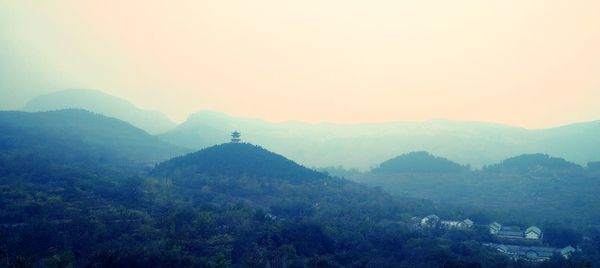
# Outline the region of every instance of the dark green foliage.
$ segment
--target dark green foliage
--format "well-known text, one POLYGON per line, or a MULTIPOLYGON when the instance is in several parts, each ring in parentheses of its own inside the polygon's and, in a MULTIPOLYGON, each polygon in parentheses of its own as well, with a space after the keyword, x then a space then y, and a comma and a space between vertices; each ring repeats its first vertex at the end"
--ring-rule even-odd
POLYGON ((404 154, 383 162, 376 168, 370 172, 375 173, 390 174, 397 173, 437 173, 458 172, 466 169, 467 168, 444 158, 434 156, 426 152, 411 152, 413 153, 404 154))
POLYGON ((51 111, 74 108, 86 110, 112 117, 131 123, 131 124, 152 134, 162 133, 176 126, 165 115, 157 111, 139 109, 127 101, 107 94, 100 91, 87 89, 68 89, 36 97, 28 102, 22 109, 29 112, 51 111))
POLYGON ((526 154, 510 158, 503 161, 499 164, 485 167, 485 171, 494 171, 501 172, 499 171, 527 172, 539 170, 578 170, 582 168, 579 165, 569 162, 562 158, 552 157, 546 154, 526 154))
MULTIPOLYGON (((68 168, 52 170, 52 180, 39 180, 33 175, 29 177, 0 177, 0 229, 2 256, 0 262, 12 265, 21 265, 115 267, 369 267, 377 266, 392 267, 422 263, 435 267, 443 264, 438 252, 443 252, 443 261, 478 262, 478 257, 464 255, 451 249, 443 250, 438 238, 426 238, 431 244, 419 253, 422 257, 415 259, 410 245, 415 241, 425 238, 414 230, 409 214, 432 208, 419 201, 406 199, 402 203, 379 190, 372 190, 348 181, 329 177, 297 165, 282 157, 251 145, 244 144, 237 148, 226 145, 209 149, 212 155, 222 155, 221 161, 242 161, 244 156, 263 155, 265 161, 272 161, 278 173, 258 172, 255 167, 237 170, 233 174, 227 169, 211 169, 212 175, 202 168, 201 173, 180 171, 190 168, 185 161, 170 166, 168 177, 129 176, 126 168, 107 173, 100 168, 77 173, 68 168), (252 153, 234 154, 241 149, 252 153), (280 173, 289 178, 275 176, 280 173)), ((463 246, 453 246, 464 253, 463 246)))
MULTIPOLYGON (((588 239, 578 239, 578 233, 565 231, 561 225, 549 230, 549 237, 560 242, 580 240, 583 251, 569 260, 557 259, 538 265, 525 262, 514 262, 476 242, 489 240, 487 230, 478 227, 471 230, 422 230, 416 227, 413 217, 431 213, 461 215, 456 211, 442 211, 427 200, 391 196, 379 188, 371 188, 343 179, 330 177, 299 165, 279 155, 249 144, 225 144, 164 162, 150 175, 145 172, 143 161, 122 162, 137 154, 130 154, 129 141, 114 139, 117 146, 91 133, 89 140, 75 131, 59 135, 62 130, 32 124, 27 127, 9 127, 0 134, 0 154, 2 162, 0 176, 0 267, 9 267, 537 267, 575 267, 599 263, 600 234, 587 230, 588 239), (41 128, 43 135, 35 135, 41 128)), ((82 116, 92 120, 95 116, 79 111, 64 111, 66 118, 82 116)), ((477 211, 470 215, 474 219, 486 218, 477 211)))
POLYGON ((156 162, 184 152, 183 150, 161 141, 134 127, 125 122, 81 110, 63 110, 51 112, 37 113, 13 112, 0 112, 0 174, 6 175, 27 173, 36 175, 36 179, 48 178, 53 176, 52 170, 81 168, 110 170, 119 167, 156 162))
POLYGON ((319 171, 327 174, 331 176, 339 177, 348 179, 356 177, 361 175, 360 171, 356 169, 345 169, 345 168, 341 166, 337 166, 335 167, 327 167, 316 169, 319 171))
POLYGON ((244 130, 244 140, 272 149, 309 166, 335 166, 339 165, 367 169, 375 166, 383 160, 400 153, 415 151, 426 151, 446 157, 459 163, 467 163, 475 167, 497 162, 512 156, 534 152, 542 152, 562 157, 581 164, 593 160, 600 161, 600 121, 588 122, 548 129, 532 130, 502 125, 479 122, 439 120, 430 120, 422 122, 406 122, 375 124, 340 125, 336 124, 311 124, 295 122, 272 123, 255 119, 235 117, 217 112, 204 111, 190 116, 187 121, 179 125, 173 130, 160 135, 162 139, 181 146, 197 149, 225 142, 234 129, 244 130))
POLYGON ((514 221, 524 225, 531 224, 541 225, 545 222, 557 222, 572 227, 584 228, 589 225, 595 225, 600 219, 600 209, 592 204, 600 203, 598 192, 600 185, 597 175, 589 173, 583 173, 579 170, 569 171, 565 170, 552 172, 542 171, 520 173, 512 171, 508 172, 495 172, 480 171, 440 174, 409 173, 399 174, 366 174, 360 180, 372 186, 378 186, 393 194, 418 198, 428 199, 440 204, 449 211, 463 210, 471 212, 457 216, 468 217, 479 222, 504 221, 514 221))
POLYGON ((600 218, 600 211, 596 206, 590 205, 600 202, 600 197, 597 193, 600 183, 597 173, 561 159, 542 154, 534 154, 514 157, 482 170, 467 170, 455 173, 422 173, 409 172, 388 174, 380 173, 369 173, 351 178, 371 185, 381 187, 391 193, 406 196, 428 199, 438 202, 450 211, 458 209, 470 211, 470 213, 457 216, 473 218, 478 222, 507 221, 524 224, 535 224, 539 225, 554 223, 564 224, 568 227, 584 228, 589 225, 595 225, 600 218))
POLYGON ((260 147, 246 143, 227 143, 216 145, 188 155, 174 158, 158 165, 152 174, 159 175, 172 175, 178 172, 185 174, 203 174, 214 175, 219 174, 233 176, 268 177, 274 177, 284 179, 291 179, 298 180, 303 179, 324 178, 326 175, 299 165, 292 161, 280 155, 268 151, 260 147))

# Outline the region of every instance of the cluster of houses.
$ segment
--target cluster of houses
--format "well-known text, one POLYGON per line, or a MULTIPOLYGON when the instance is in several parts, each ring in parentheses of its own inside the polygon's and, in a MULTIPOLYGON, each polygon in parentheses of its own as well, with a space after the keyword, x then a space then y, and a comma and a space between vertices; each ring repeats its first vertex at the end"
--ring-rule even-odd
MULTIPOLYGON (((482 244, 491 247, 515 260, 520 259, 535 262, 539 262, 548 260, 555 255, 561 256, 568 259, 576 249, 571 246, 561 248, 557 248, 538 246, 530 246, 533 244, 542 245, 543 233, 539 227, 535 226, 530 226, 524 230, 517 226, 505 226, 497 222, 493 222, 487 226, 490 233, 500 241, 511 242, 524 245, 486 243, 482 244)), ((420 228, 441 228, 450 229, 457 228, 464 229, 473 227, 475 224, 471 219, 465 219, 461 221, 451 220, 442 220, 436 215, 429 215, 417 221, 420 228)))
MULTIPOLYGON (((483 244, 491 247, 515 260, 519 259, 537 262, 548 261, 552 256, 557 255, 561 256, 566 259, 570 257, 572 253, 577 250, 571 246, 561 248, 534 246, 512 245, 508 244, 483 244)), ((490 233, 503 241, 511 241, 516 242, 523 241, 539 241, 540 245, 543 237, 543 232, 538 226, 531 226, 523 230, 518 226, 504 226, 496 221, 488 225, 490 233)))
POLYGON ((455 228, 470 228, 474 226, 474 222, 468 218, 461 221, 447 220, 440 220, 440 218, 436 215, 431 214, 425 217, 420 220, 419 224, 421 227, 434 228, 440 226, 438 227, 448 228, 446 229, 455 228))
POLYGON ((491 234, 499 238, 506 239, 524 239, 537 240, 541 240, 543 235, 542 231, 539 227, 535 226, 531 226, 524 230, 523 230, 518 226, 504 226, 497 222, 494 222, 489 225, 489 230, 491 234))
POLYGON ((550 260, 551 256, 557 255, 567 259, 577 250, 573 247, 569 246, 562 248, 543 247, 531 246, 510 245, 500 244, 486 243, 485 246, 491 247, 515 260, 521 259, 530 261, 535 262, 540 262, 550 260))

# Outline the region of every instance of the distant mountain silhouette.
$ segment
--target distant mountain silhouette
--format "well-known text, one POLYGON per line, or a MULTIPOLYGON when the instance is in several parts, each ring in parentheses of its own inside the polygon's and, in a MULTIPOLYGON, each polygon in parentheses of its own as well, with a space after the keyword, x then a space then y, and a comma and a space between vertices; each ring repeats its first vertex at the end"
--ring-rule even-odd
POLYGON ((125 121, 151 134, 156 134, 164 132, 174 127, 176 125, 160 111, 144 110, 137 107, 125 100, 109 95, 97 90, 81 89, 70 89, 39 96, 29 101, 23 109, 25 111, 35 112, 40 111, 50 111, 70 108, 83 109, 98 113, 125 121))
POLYGON ((223 143, 228 141, 229 133, 235 129, 235 124, 229 124, 230 118, 226 115, 221 113, 209 111, 203 112, 190 115, 186 121, 170 131, 158 135, 161 139, 180 146, 197 149, 203 148, 223 143))
POLYGON ((591 161, 600 161, 600 121, 580 123, 554 128, 534 130, 482 122, 438 120, 432 120, 421 122, 397 122, 391 123, 346 125, 325 123, 313 124, 298 122, 290 122, 273 123, 257 119, 234 117, 219 112, 205 111, 193 114, 183 123, 175 127, 171 121, 159 112, 138 109, 127 101, 93 90, 81 90, 76 89, 62 91, 38 97, 30 101, 24 109, 28 111, 41 111, 54 110, 70 107, 81 108, 126 121, 152 134, 162 133, 157 136, 162 140, 192 150, 196 150, 227 142, 230 132, 237 129, 243 131, 243 140, 260 145, 269 150, 276 151, 303 165, 316 167, 337 166, 367 170, 386 160, 403 153, 418 151, 426 151, 436 155, 443 155, 455 161, 477 167, 493 164, 515 155, 537 153, 549 154, 567 159, 581 165, 591 161))
POLYGON ((420 151, 422 152, 413 152, 401 155, 381 163, 379 167, 375 168, 370 172, 375 173, 434 173, 457 172, 467 168, 445 158, 437 157, 426 152, 420 151))
POLYGON ((315 124, 296 122, 273 123, 256 119, 233 117, 219 112, 205 111, 191 115, 188 120, 174 129, 159 136, 163 140, 185 147, 197 149, 225 142, 230 132, 236 129, 242 131, 244 140, 283 154, 293 160, 308 166, 342 166, 349 168, 369 169, 388 159, 403 153, 418 151, 426 151, 436 155, 442 155, 457 162, 470 165, 477 168, 495 163, 516 155, 534 153, 544 153, 566 158, 579 164, 600 160, 600 121, 581 123, 555 128, 534 130, 491 123, 465 121, 433 120, 418 122, 403 122, 372 124, 358 124, 346 125, 325 123, 315 124))
POLYGON ((104 164, 117 165, 126 165, 130 163, 155 163, 186 152, 186 150, 164 142, 125 122, 112 118, 96 114, 83 110, 59 110, 61 111, 31 113, 27 112, 0 112, 0 169, 11 170, 17 169, 26 170, 42 165, 80 165, 97 168, 104 164), (28 168, 11 166, 15 164, 32 166, 28 168))
POLYGON ((153 172, 156 175, 167 175, 175 173, 188 172, 196 174, 239 176, 264 177, 297 180, 326 177, 325 174, 309 169, 294 162, 278 154, 269 151, 261 147, 246 143, 226 143, 217 145, 183 156, 174 158, 159 164, 153 172))
POLYGON ((541 169, 554 170, 558 170, 581 169, 582 167, 576 164, 569 162, 562 158, 554 157, 544 154, 524 154, 503 160, 501 163, 486 167, 485 170, 490 171, 515 171, 522 172, 533 171, 541 169))

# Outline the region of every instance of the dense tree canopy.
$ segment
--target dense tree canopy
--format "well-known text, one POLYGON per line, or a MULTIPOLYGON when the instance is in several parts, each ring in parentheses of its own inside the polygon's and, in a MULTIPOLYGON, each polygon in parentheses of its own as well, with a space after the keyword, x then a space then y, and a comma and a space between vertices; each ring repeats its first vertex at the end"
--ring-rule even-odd
MULTIPOLYGON (((341 178, 329 176, 299 165, 282 156, 250 144, 223 144, 160 163, 153 171, 146 169, 150 157, 136 162, 134 156, 144 152, 140 149, 152 150, 152 136, 116 129, 124 126, 122 122, 79 111, 65 111, 65 121, 82 117, 98 133, 87 138, 86 130, 63 131, 50 125, 53 119, 39 123, 10 123, 12 115, 4 115, 0 139, 0 265, 12 267, 366 267, 548 267, 598 265, 599 261, 600 231, 575 229, 562 225, 547 226, 548 241, 555 244, 578 243, 583 250, 568 260, 559 258, 540 264, 512 260, 480 243, 494 241, 485 228, 477 227, 469 229, 420 228, 417 223, 420 217, 433 213, 449 218, 471 217, 476 221, 484 221, 490 214, 446 207, 423 199, 388 194, 389 188, 373 188, 341 178), (136 137, 106 139, 117 133, 136 137), (126 140, 143 141, 137 146, 129 146, 137 143, 126 140)), ((51 124, 61 125, 60 119, 51 124)), ((50 113, 50 118, 61 113, 50 113)))
POLYGON ((317 178, 324 178, 326 175, 302 166, 280 155, 268 151, 258 146, 246 143, 226 143, 207 148, 200 151, 166 161, 158 165, 153 174, 171 175, 176 172, 183 172, 189 174, 196 174, 200 173, 213 175, 218 174, 224 175, 241 176, 248 175, 254 177, 275 177, 283 179, 293 179, 297 180, 317 178))
POLYGON ((563 170, 567 169, 572 170, 580 170, 582 167, 576 164, 569 162, 564 159, 556 157, 552 157, 546 154, 525 154, 507 159, 498 164, 485 167, 485 170, 490 171, 507 171, 522 172, 535 171, 540 169, 553 170, 563 170))
POLYGON ((374 173, 386 173, 388 174, 410 172, 421 173, 434 173, 457 172, 467 168, 445 158, 434 156, 426 152, 420 152, 415 152, 404 154, 388 160, 382 163, 376 168, 371 171, 374 173))

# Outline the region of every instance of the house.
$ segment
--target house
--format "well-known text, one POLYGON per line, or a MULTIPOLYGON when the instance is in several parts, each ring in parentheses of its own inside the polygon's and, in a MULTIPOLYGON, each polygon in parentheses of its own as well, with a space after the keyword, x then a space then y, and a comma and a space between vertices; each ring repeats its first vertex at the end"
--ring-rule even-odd
POLYGON ((545 261, 549 260, 552 256, 558 252, 557 248, 543 247, 518 247, 516 250, 517 257, 523 259, 536 262, 545 261))
POLYGON ((494 222, 489 225, 489 230, 491 234, 497 236, 498 238, 511 239, 525 239, 538 240, 542 239, 543 234, 540 228, 536 226, 531 226, 524 231, 518 226, 504 226, 496 222, 494 222))
POLYGON ((577 250, 571 246, 568 246, 561 249, 560 250, 560 254, 563 258, 567 259, 577 250))
POLYGON ((428 216, 427 216, 422 219, 421 220, 420 225, 424 227, 436 227, 440 220, 440 219, 437 215, 433 214, 428 216))
POLYGON ((460 228, 466 229, 467 228, 471 228, 474 224, 474 222, 473 221, 469 219, 466 219, 461 221, 449 220, 442 220, 439 222, 441 226, 447 229, 460 228))
POLYGON ((524 238, 524 234, 522 230, 517 226, 502 226, 498 232, 495 235, 500 238, 513 239, 520 239, 524 238))
POLYGON ((469 228, 473 227, 474 223, 473 221, 467 218, 467 219, 464 220, 459 223, 458 222, 458 227, 465 228, 469 228))
MULTIPOLYGON (((507 246, 503 244, 499 244, 501 245, 496 245, 493 247, 497 248, 495 249, 502 253, 508 254, 509 253, 509 249, 508 246, 507 246)), ((484 245, 486 245, 485 243, 484 245)))
POLYGON ((450 229, 451 228, 455 228, 459 227, 460 223, 459 221, 441 220, 440 223, 443 227, 450 229))
POLYGON ((473 221, 469 219, 466 219, 461 221, 449 220, 442 220, 439 222, 441 226, 447 229, 460 228, 464 229, 473 227, 474 223, 473 221))
POLYGON ((501 230, 502 226, 502 225, 497 222, 494 222, 489 225, 489 230, 491 234, 496 234, 501 230))
POLYGON ((524 233, 525 234, 525 238, 530 239, 541 239, 542 237, 542 233, 541 229, 536 226, 532 226, 528 228, 527 228, 524 233))

